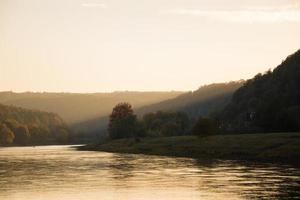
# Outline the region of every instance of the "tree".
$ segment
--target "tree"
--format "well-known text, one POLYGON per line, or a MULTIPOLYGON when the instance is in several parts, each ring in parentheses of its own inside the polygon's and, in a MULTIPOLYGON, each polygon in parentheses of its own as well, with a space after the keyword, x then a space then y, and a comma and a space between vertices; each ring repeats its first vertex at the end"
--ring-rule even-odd
POLYGON ((19 145, 34 144, 45 144, 59 140, 60 141, 66 141, 68 138, 68 134, 69 130, 67 126, 59 116, 55 114, 51 113, 30 110, 17 107, 9 106, 4 105, 0 104, 0 124, 5 124, 7 128, 11 130, 14 134, 15 138, 14 143, 19 145), (60 136, 57 139, 57 134, 60 136), (60 130, 61 128, 66 130, 60 130))
POLYGON ((28 124, 28 127, 27 125, 31 138, 31 140, 35 143, 41 142, 43 139, 43 134, 45 134, 41 132, 43 131, 41 131, 39 126, 35 123, 30 123, 32 124, 28 124))
POLYGON ((214 121, 214 120, 207 118, 199 118, 197 122, 195 124, 192 129, 192 133, 200 137, 211 135, 216 133, 216 125, 214 121))
POLYGON ((151 135, 162 136, 171 136, 182 135, 186 134, 187 130, 189 127, 190 122, 188 116, 184 112, 164 111, 158 111, 155 113, 149 113, 144 115, 143 118, 144 123, 147 130, 151 135))
POLYGON ((17 144, 24 145, 28 144, 30 136, 29 130, 28 129, 26 125, 21 125, 16 129, 15 134, 15 141, 17 144))
POLYGON ((55 133, 56 133, 55 136, 56 140, 61 143, 65 143, 68 142, 69 138, 69 131, 65 128, 61 128, 57 129, 55 133))
POLYGON ((130 137, 136 136, 137 126, 137 118, 133 111, 132 106, 128 103, 119 103, 114 107, 112 112, 109 118, 108 132, 111 139, 129 138, 130 137))
POLYGON ((221 111, 218 117, 222 124, 222 132, 226 131, 238 133, 276 132, 283 132, 300 131, 300 86, 299 82, 300 78, 300 49, 297 52, 290 56, 272 71, 268 71, 264 74, 259 74, 249 80, 233 94, 232 98, 223 111, 221 111), (252 115, 249 119, 249 112, 252 115))
POLYGON ((1 124, 0 127, 0 144, 5 144, 3 145, 11 144, 13 143, 15 136, 13 132, 4 124, 1 124))
POLYGON ((162 135, 165 136, 174 136, 182 134, 180 125, 174 122, 170 121, 171 122, 167 122, 161 126, 161 130, 160 130, 162 135))
POLYGON ((4 123, 8 128, 14 132, 20 125, 21 124, 14 119, 9 118, 5 120, 4 123))

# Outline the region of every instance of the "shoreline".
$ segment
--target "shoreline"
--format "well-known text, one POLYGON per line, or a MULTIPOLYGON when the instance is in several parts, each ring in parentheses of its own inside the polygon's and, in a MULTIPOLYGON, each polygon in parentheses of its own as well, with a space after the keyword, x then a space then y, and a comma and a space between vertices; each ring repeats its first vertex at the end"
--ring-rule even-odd
POLYGON ((137 142, 133 139, 126 139, 114 140, 101 144, 92 144, 76 147, 77 150, 86 151, 99 151, 115 153, 125 153, 136 154, 155 155, 177 157, 185 157, 199 159, 211 159, 234 160, 260 162, 290 164, 300 165, 300 133, 272 133, 250 134, 226 135, 216 135, 203 138, 199 138, 195 136, 178 136, 170 137, 148 138, 141 138, 141 141, 137 142))

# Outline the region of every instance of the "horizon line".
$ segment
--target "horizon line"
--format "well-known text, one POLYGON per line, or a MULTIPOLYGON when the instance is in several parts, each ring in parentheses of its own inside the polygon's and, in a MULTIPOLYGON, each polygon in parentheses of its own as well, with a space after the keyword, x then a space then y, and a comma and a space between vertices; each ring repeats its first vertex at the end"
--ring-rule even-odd
POLYGON ((4 92, 11 93, 15 93, 19 94, 26 93, 37 93, 35 94, 42 93, 62 94, 104 94, 123 93, 152 93, 168 93, 166 92, 173 93, 181 93, 192 92, 197 90, 203 87, 216 84, 224 84, 235 83, 244 82, 247 80, 243 79, 239 79, 241 80, 232 81, 220 82, 216 82, 204 84, 201 85, 197 88, 193 90, 149 90, 126 90, 128 89, 120 90, 107 91, 91 92, 82 92, 62 91, 37 91, 25 90, 21 91, 7 90, 1 90, 0 93, 6 93, 4 92))

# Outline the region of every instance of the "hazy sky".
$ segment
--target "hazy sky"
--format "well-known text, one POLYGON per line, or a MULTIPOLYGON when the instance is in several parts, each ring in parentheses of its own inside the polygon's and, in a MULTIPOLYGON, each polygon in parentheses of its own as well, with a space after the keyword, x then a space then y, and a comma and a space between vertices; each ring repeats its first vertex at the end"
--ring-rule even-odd
POLYGON ((0 0, 0 90, 26 91, 91 92, 126 90, 193 90, 204 84, 251 78, 255 74, 277 66, 288 55, 300 48, 300 0, 117 0, 0 0))

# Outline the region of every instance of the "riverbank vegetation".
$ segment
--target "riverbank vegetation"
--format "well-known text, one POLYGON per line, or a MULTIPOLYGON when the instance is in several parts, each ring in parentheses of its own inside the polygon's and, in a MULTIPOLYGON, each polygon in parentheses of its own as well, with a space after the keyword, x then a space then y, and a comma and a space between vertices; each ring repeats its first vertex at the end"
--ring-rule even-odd
MULTIPOLYGON (((120 102, 129 102, 133 105, 133 109, 136 114, 137 118, 141 118, 145 115, 162 111, 165 113, 172 113, 177 112, 184 113, 192 120, 196 120, 200 117, 209 117, 213 114, 223 109, 229 102, 234 92, 243 85, 244 81, 240 80, 241 81, 234 81, 226 83, 216 83, 202 86, 194 91, 179 93, 174 93, 178 96, 165 95, 166 98, 156 102, 148 102, 150 101, 145 99, 151 99, 151 96, 143 95, 139 97, 125 98, 118 98, 118 102, 109 100, 110 106, 106 107, 105 115, 101 114, 102 115, 95 115, 88 120, 77 123, 71 126, 77 133, 75 138, 79 141, 89 142, 102 139, 107 135, 107 125, 109 122, 109 114, 114 105, 120 102), (143 106, 141 106, 141 102, 145 102, 143 106)), ((99 111, 94 107, 92 112, 99 111)), ((105 104, 98 105, 100 109, 105 104)), ((100 98, 97 102, 104 102, 100 98)), ((81 108, 85 110, 85 106, 81 108)))
POLYGON ((191 123, 188 117, 185 113, 181 112, 167 112, 159 111, 155 113, 150 113, 146 114, 141 118, 139 118, 135 115, 131 105, 125 102, 124 103, 120 103, 114 107, 112 113, 109 118, 108 131, 110 140, 111 139, 130 138, 153 137, 173 136, 190 134, 191 123))
MULTIPOLYGON (((300 81, 300 50, 283 61, 278 67, 263 74, 259 74, 252 79, 245 82, 243 86, 236 90, 233 94, 229 102, 220 110, 213 109, 213 112, 208 115, 202 116, 192 115, 181 110, 164 110, 145 114, 141 117, 137 117, 129 103, 122 103, 117 105, 110 116, 110 120, 108 129, 109 139, 107 143, 103 143, 99 145, 88 145, 79 149, 88 150, 95 150, 115 152, 138 153, 178 156, 220 158, 291 162, 299 162, 300 152, 300 81)), ((230 83, 230 91, 235 91, 232 86, 237 84, 230 83)))
POLYGON ((233 95, 232 99, 222 112, 218 113, 218 118, 222 125, 223 130, 231 132, 253 132, 287 132, 300 131, 300 50, 291 55, 272 71, 270 70, 263 74, 259 74, 245 83, 243 87, 239 88, 233 95))
POLYGON ((79 147, 80 150, 107 151, 107 152, 149 154, 152 155, 173 156, 199 158, 212 159, 225 159, 248 160, 270 162, 292 163, 299 164, 300 152, 300 133, 260 133, 258 134, 246 134, 224 135, 215 135, 206 137, 188 136, 160 137, 152 138, 142 138, 138 143, 133 139, 125 139, 113 140, 99 144, 93 144, 79 147))
POLYGON ((38 111, 35 111, 12 106, 6 106, 0 104, 0 146, 15 145, 25 145, 48 144, 54 144, 67 143, 69 140, 69 136, 70 130, 60 117, 56 114, 38 111))

